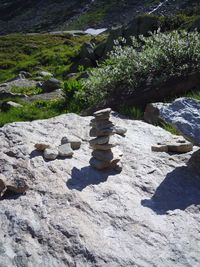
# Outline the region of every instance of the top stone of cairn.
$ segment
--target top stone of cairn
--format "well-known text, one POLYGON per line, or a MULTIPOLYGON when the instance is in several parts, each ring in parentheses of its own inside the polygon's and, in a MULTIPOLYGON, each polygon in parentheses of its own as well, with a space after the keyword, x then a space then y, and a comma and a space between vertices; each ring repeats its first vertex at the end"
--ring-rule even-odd
POLYGON ((98 120, 99 119, 104 119, 109 118, 111 112, 111 108, 105 108, 107 109, 100 110, 94 113, 93 116, 96 117, 94 118, 98 120))

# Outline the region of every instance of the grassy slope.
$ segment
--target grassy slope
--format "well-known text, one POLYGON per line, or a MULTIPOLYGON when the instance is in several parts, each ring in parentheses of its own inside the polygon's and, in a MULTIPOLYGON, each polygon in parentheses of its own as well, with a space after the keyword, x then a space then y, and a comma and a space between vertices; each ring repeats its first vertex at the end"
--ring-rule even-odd
MULTIPOLYGON (((73 37, 70 35, 56 35, 42 34, 32 35, 13 34, 0 37, 0 83, 4 82, 9 79, 14 77, 22 70, 31 72, 32 74, 36 74, 38 70, 46 70, 52 72, 56 78, 62 79, 63 74, 68 71, 74 59, 78 54, 83 43, 92 39, 88 36, 73 37)), ((66 103, 62 100, 44 101, 36 101, 30 104, 28 103, 22 102, 18 99, 13 99, 11 100, 23 104, 23 108, 12 108, 3 110, 0 113, 0 126, 2 126, 6 123, 16 121, 22 121, 47 118, 58 115, 67 111, 66 103)), ((13 88, 13 92, 30 94, 39 93, 38 88, 19 88, 13 88), (30 92, 26 91, 30 89, 30 92)), ((3 102, 9 101, 11 99, 4 99, 3 102)))
POLYGON ((72 63, 72 60, 78 53, 82 44, 91 38, 87 36, 73 37, 70 35, 57 35, 43 34, 31 35, 11 34, 13 35, 0 36, 0 82, 3 82, 11 78, 12 78, 22 70, 27 71, 34 73, 40 69, 49 71, 53 73, 57 78, 61 78, 64 73, 69 70, 72 63))

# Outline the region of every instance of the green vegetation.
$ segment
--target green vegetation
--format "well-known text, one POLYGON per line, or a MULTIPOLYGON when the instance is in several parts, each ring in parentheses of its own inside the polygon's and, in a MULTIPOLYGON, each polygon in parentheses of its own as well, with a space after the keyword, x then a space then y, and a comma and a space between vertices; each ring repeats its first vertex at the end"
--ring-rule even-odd
POLYGON ((133 106, 129 107, 131 106, 123 106, 119 108, 119 113, 123 115, 128 116, 130 119, 141 120, 143 119, 144 112, 139 108, 133 106))
POLYGON ((0 113, 0 127, 7 123, 17 121, 30 121, 38 119, 45 119, 59 115, 63 113, 68 112, 66 110, 63 102, 59 100, 45 101, 43 101, 39 100, 41 101, 36 101, 33 103, 27 103, 21 102, 22 105, 23 103, 23 107, 16 107, 18 108, 13 107, 8 110, 9 111, 4 111, 0 113))
POLYGON ((78 29, 82 29, 86 27, 89 27, 89 25, 94 25, 104 20, 108 14, 112 13, 113 9, 120 6, 122 8, 124 3, 123 2, 125 1, 120 1, 120 3, 116 0, 107 0, 105 1, 101 1, 99 4, 98 2, 93 5, 87 12, 83 13, 75 20, 74 20, 67 25, 67 29, 71 29, 75 30, 78 29))
POLYGON ((42 89, 38 87, 32 86, 33 87, 28 86, 30 87, 22 87, 16 86, 12 86, 10 90, 13 93, 15 93, 29 95, 34 95, 42 93, 42 89))
POLYGON ((80 113, 81 111, 84 107, 84 99, 83 99, 80 97, 75 97, 79 94, 81 95, 84 89, 81 81, 76 80, 74 79, 70 79, 64 83, 64 88, 63 88, 65 103, 66 106, 68 111, 71 112, 80 113))
POLYGON ((149 86, 157 86, 171 77, 184 75, 184 74, 200 70, 200 34, 196 32, 189 33, 185 31, 174 31, 167 33, 160 33, 159 31, 148 37, 140 36, 139 40, 135 38, 132 38, 132 46, 127 46, 123 47, 118 44, 110 54, 109 58, 102 63, 100 65, 97 69, 92 70, 88 79, 84 81, 84 90, 81 95, 77 93, 77 97, 80 97, 85 100, 88 106, 94 105, 106 98, 117 95, 119 97, 124 91, 129 92, 136 90, 141 90, 148 85, 149 86))
POLYGON ((164 123, 164 122, 160 124, 161 127, 172 134, 177 135, 182 135, 180 133, 175 127, 168 123, 164 123))
POLYGON ((48 71, 54 73, 55 77, 62 78, 63 74, 67 72, 72 64, 73 60, 78 54, 83 43, 87 41, 90 41, 91 37, 85 36, 74 37, 68 34, 59 35, 43 34, 28 35, 16 34, 11 34, 13 35, 0 36, 0 82, 3 82, 16 76, 21 70, 30 72, 34 74, 40 69, 48 71))
POLYGON ((189 97, 193 99, 198 100, 200 101, 200 91, 193 91, 185 95, 185 97, 189 97))

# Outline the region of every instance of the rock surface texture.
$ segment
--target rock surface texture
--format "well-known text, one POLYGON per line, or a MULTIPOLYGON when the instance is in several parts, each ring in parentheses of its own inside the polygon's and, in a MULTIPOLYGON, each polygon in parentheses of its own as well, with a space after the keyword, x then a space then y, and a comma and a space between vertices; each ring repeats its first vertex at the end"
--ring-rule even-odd
POLYGON ((160 119, 175 126, 182 134, 184 136, 189 140, 195 144, 200 146, 200 100, 195 100, 188 98, 178 98, 173 102, 168 104, 166 103, 154 103, 147 107, 145 114, 146 121, 154 123, 160 119))
MULTIPOLYGON (((0 199, 0 267, 24 266, 29 267, 55 267, 59 266, 80 267, 130 267, 134 266, 143 267, 161 266, 167 267, 198 266, 200 261, 200 175, 192 164, 187 164, 191 157, 198 150, 195 145, 192 152, 181 154, 151 152, 151 146, 159 142, 163 143, 174 138, 171 134, 160 128, 138 121, 134 121, 120 118, 118 114, 112 113, 111 118, 114 123, 127 129, 126 137, 116 136, 119 148, 123 153, 122 163, 123 167, 121 173, 117 173, 111 170, 99 171, 89 165, 91 154, 89 147, 89 134, 91 117, 82 117, 72 114, 64 115, 47 120, 22 123, 12 123, 0 128, 0 173, 8 180, 12 181, 16 177, 22 178, 30 189, 25 194, 7 193, 0 199), (59 146, 64 133, 68 136, 73 136, 82 141, 81 148, 75 151, 72 158, 58 158, 53 161, 46 161, 43 157, 43 152, 34 149, 34 145, 42 142, 59 146)), ((0 181, 0 189, 5 187, 0 181)))

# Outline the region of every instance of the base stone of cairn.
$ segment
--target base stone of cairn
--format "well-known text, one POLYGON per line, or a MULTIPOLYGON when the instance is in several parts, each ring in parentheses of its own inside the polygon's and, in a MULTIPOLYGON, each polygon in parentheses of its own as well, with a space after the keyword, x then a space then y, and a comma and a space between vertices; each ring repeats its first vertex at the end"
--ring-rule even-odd
POLYGON ((115 169, 119 171, 120 171, 121 167, 119 163, 123 154, 123 153, 119 151, 116 147, 118 145, 116 141, 113 140, 113 135, 117 133, 116 132, 115 126, 110 120, 110 116, 111 110, 112 109, 108 108, 96 112, 92 115, 95 117, 91 121, 90 126, 92 126, 91 130, 90 131, 90 137, 94 137, 90 142, 90 146, 93 150, 92 154, 92 158, 90 160, 90 165, 95 168, 99 170, 108 169, 106 168, 115 169))

